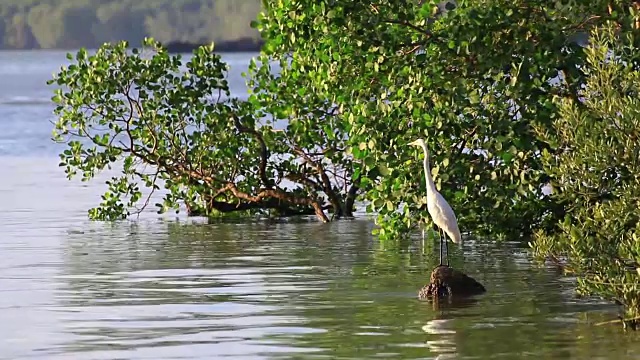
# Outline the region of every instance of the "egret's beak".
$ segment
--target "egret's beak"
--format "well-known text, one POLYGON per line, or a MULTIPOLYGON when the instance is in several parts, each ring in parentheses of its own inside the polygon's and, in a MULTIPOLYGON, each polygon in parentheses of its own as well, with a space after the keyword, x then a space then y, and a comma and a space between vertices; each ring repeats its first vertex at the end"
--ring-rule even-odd
POLYGON ((412 142, 407 145, 414 146, 419 146, 418 140, 416 140, 412 142))

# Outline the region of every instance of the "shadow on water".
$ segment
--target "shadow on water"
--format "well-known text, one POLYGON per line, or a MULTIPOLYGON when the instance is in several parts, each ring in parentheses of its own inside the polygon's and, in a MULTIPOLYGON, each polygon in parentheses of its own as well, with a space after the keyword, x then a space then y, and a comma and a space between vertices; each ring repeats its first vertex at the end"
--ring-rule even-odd
POLYGON ((329 224, 302 221, 204 224, 191 222, 127 223, 112 225, 91 224, 79 230, 69 232, 65 243, 63 265, 59 279, 56 310, 62 314, 70 340, 59 344, 57 354, 79 354, 93 358, 211 358, 217 356, 236 356, 242 358, 439 358, 538 357, 595 356, 631 358, 623 349, 640 348, 615 328, 593 327, 591 317, 601 317, 612 308, 595 301, 574 300, 571 283, 552 271, 531 267, 523 249, 514 244, 497 245, 470 241, 465 247, 464 265, 458 250, 452 263, 483 283, 489 292, 467 303, 436 307, 417 300, 416 291, 428 281, 429 273, 436 264, 436 244, 414 240, 383 246, 370 236, 372 225, 369 221, 346 221, 329 224))

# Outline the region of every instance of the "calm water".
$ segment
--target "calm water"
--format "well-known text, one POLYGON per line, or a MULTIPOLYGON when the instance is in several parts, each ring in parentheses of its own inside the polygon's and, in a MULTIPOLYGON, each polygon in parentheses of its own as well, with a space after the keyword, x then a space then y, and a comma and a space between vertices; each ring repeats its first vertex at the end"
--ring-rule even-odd
MULTIPOLYGON (((396 246, 381 246, 370 234, 372 224, 365 219, 324 225, 313 221, 207 224, 200 220, 144 213, 139 219, 113 224, 87 222, 86 209, 97 204, 104 185, 99 180, 86 184, 65 179, 63 171, 57 167, 59 146, 49 141, 52 117, 46 80, 66 60, 63 52, 0 52, 0 355, 0 359, 209 359, 220 358, 259 359, 276 358, 348 359, 518 358, 640 359, 640 336, 624 333, 616 326, 593 326, 615 315, 616 308, 593 300, 580 300, 573 297, 572 282, 550 269, 532 268, 525 251, 514 243, 500 245, 470 241, 465 246, 464 260, 458 252, 452 262, 486 285, 489 293, 463 306, 436 308, 416 300, 416 291, 425 283, 436 259, 433 244, 416 239, 396 246)), ((237 94, 245 90, 239 74, 246 66, 249 55, 232 55, 226 57, 233 67, 231 83, 237 94)))

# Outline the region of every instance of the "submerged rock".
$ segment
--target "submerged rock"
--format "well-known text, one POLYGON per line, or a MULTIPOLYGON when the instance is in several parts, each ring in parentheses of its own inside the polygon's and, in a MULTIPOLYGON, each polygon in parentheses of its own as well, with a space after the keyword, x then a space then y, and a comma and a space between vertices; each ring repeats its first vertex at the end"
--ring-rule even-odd
POLYGON ((456 298, 467 297, 481 294, 487 291, 484 286, 469 276, 448 266, 437 266, 432 272, 430 278, 430 283, 421 289, 418 294, 419 300, 427 300, 431 299, 436 300, 444 298, 456 298))

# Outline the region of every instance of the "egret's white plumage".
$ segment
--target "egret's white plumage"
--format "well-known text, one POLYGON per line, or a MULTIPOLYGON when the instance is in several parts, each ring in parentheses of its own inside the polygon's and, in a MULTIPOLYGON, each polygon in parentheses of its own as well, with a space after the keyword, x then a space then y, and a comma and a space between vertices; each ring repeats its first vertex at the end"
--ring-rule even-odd
MULTIPOLYGON (((444 231, 453 242, 460 245, 462 244, 462 239, 457 222, 456 215, 451 207, 444 198, 437 190, 432 177, 429 165, 429 152, 426 144, 423 139, 417 139, 408 145, 423 147, 424 155, 424 166, 427 194, 427 209, 433 221, 438 228, 444 231)), ((440 261, 442 266, 442 249, 443 241, 446 248, 447 241, 446 237, 440 239, 441 243, 441 257, 440 261)), ((448 264, 448 250, 447 252, 447 266, 448 264)))

